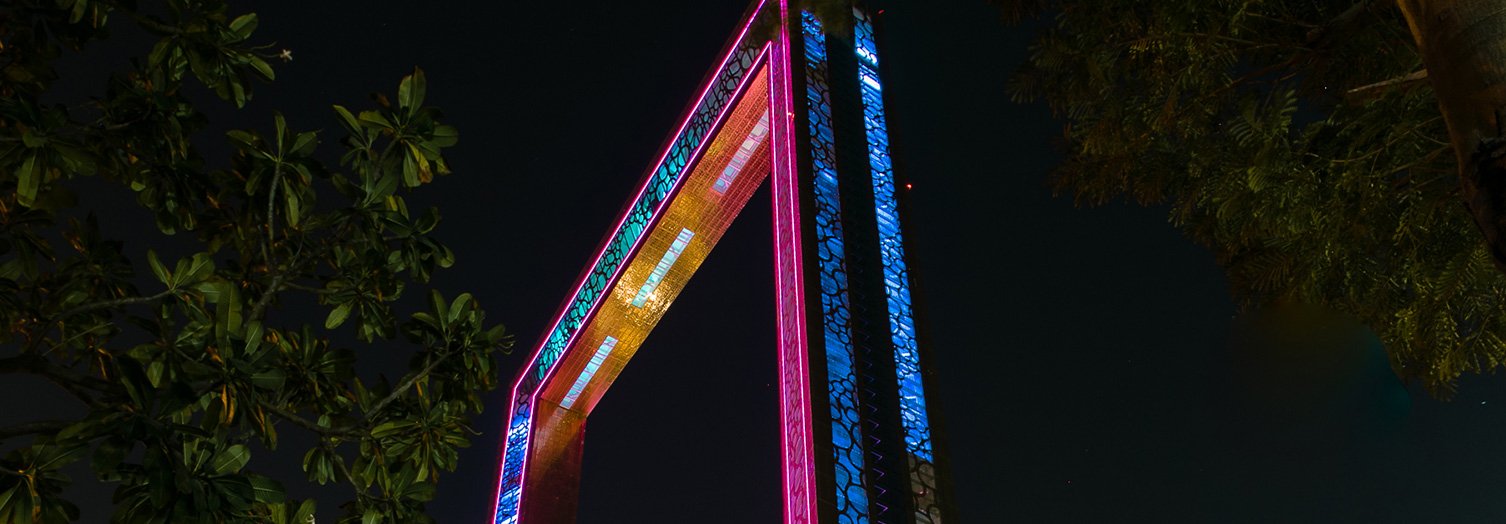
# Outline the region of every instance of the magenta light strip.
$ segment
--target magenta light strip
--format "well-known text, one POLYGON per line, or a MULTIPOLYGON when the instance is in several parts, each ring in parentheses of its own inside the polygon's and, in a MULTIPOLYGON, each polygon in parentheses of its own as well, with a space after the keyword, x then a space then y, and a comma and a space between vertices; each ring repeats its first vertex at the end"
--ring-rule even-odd
MULTIPOLYGON (((767 0, 760 2, 739 34, 718 66, 717 71, 723 70, 734 55, 745 37, 757 18, 767 0)), ((512 388, 508 403, 510 409, 517 396, 517 389, 522 383, 527 373, 531 373, 548 340, 542 340, 529 359, 529 364, 523 368, 524 375, 521 375, 512 388)), ((743 85, 739 87, 738 91, 723 109, 722 113, 710 128, 714 130, 728 109, 735 104, 732 103, 755 74, 759 63, 769 53, 769 46, 766 45, 764 49, 754 62, 753 67, 744 78, 743 85)), ((715 85, 714 81, 708 81, 691 110, 673 136, 680 136, 693 118, 695 113, 694 108, 700 106, 715 85)), ((533 398, 529 413, 529 419, 533 418, 537 408, 537 400, 557 367, 557 363, 539 384, 538 388, 533 393, 533 398)), ((520 476, 519 513, 515 521, 521 521, 522 513, 522 490, 526 483, 528 456, 525 455, 520 476)), ((502 485, 505 479, 503 468, 499 467, 497 486, 493 500, 493 505, 500 499, 502 485)), ((551 329, 559 324, 570 309, 568 302, 562 306, 555 321, 551 323, 551 329)), ((663 163, 673 148, 674 141, 670 140, 658 161, 652 165, 657 166, 663 163)), ((631 214, 631 205, 623 213, 616 226, 611 231, 619 231, 631 214)), ((611 243, 606 241, 592 262, 592 267, 600 263, 601 258, 610 247, 611 243)), ((590 273, 583 274, 574 291, 569 297, 578 296, 581 290, 585 285, 590 273)), ((647 190, 653 177, 649 176, 632 201, 637 202, 647 190)), ((686 170, 691 167, 700 150, 711 140, 708 136, 698 148, 686 165, 686 170)), ((599 305, 602 298, 610 293, 601 293, 597 298, 591 309, 594 311, 599 305)), ((648 236, 647 228, 629 253, 637 249, 638 243, 648 236)), ((656 216, 671 199, 667 197, 655 212, 656 216)), ((617 268, 617 275, 629 264, 625 261, 617 268)), ((502 450, 502 457, 506 457, 507 445, 505 438, 502 450)), ((564 359, 565 355, 561 355, 560 361, 564 359)), ((612 280, 617 279, 615 273, 612 280)), ((570 341, 565 345, 568 349, 570 341)), ((511 421, 509 416, 509 426, 511 426, 511 421)), ((531 434, 527 440, 531 441, 531 434)), ((493 512, 495 516, 495 506, 493 512)))
POLYGON ((789 524, 814 524, 817 517, 810 404, 807 366, 808 354, 804 314, 798 174, 795 161, 793 96, 788 0, 780 0, 780 22, 771 78, 770 100, 771 112, 775 117, 772 190, 773 194, 776 267, 776 292, 778 296, 779 363, 781 379, 781 417, 783 421, 782 472, 784 488, 784 523, 789 524))
POLYGON ((570 409, 589 382, 619 341, 613 337, 607 336, 576 380, 572 386, 561 404, 562 408, 570 409))

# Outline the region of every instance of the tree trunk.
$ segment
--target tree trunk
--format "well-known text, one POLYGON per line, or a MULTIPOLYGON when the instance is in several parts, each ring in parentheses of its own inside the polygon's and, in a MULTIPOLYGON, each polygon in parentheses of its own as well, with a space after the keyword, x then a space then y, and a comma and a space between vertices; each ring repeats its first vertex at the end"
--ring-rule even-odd
POLYGON ((1460 182, 1464 201, 1490 247, 1497 269, 1506 274, 1506 140, 1502 120, 1506 115, 1506 3, 1499 0, 1397 0, 1421 52, 1458 160, 1460 182))

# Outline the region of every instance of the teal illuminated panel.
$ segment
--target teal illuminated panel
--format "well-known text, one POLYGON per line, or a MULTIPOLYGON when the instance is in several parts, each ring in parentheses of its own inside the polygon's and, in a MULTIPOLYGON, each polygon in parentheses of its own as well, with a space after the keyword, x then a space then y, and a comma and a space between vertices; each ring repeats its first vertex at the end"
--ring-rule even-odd
POLYGON ((634 307, 642 307, 657 288, 670 269, 696 233, 683 228, 679 234, 646 280, 645 284, 641 287, 631 304, 634 307))
POLYGON ((769 112, 765 111, 748 136, 743 142, 735 155, 713 186, 713 190, 719 194, 723 194, 727 190, 762 142, 769 133, 769 112))
POLYGON ((567 409, 571 408, 586 386, 618 342, 614 337, 607 336, 571 387, 561 404, 561 406, 567 409))

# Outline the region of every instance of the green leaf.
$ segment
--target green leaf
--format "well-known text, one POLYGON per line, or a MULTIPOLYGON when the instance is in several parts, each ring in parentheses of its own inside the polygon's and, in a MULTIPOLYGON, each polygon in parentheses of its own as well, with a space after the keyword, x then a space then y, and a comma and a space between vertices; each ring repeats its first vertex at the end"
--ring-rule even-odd
POLYGON ((74 445, 60 446, 55 444, 49 447, 46 453, 42 453, 36 462, 36 469, 40 471, 56 471, 78 460, 88 453, 90 447, 86 444, 82 443, 74 445))
POLYGON ((391 421, 382 424, 373 429, 371 433, 373 437, 381 438, 400 433, 406 429, 414 425, 414 423, 409 421, 391 421))
POLYGON ((286 156, 286 151, 284 148, 284 138, 287 133, 287 128, 284 116, 278 111, 274 111, 274 136, 276 151, 281 156, 286 156))
POLYGON ((40 148, 45 146, 48 144, 48 140, 46 136, 39 133, 33 128, 28 128, 22 135, 23 144, 29 148, 40 148))
POLYGON ((285 210, 287 220, 289 225, 296 228, 301 221, 303 215, 302 211, 301 200, 297 192, 292 190, 291 183, 286 182, 286 177, 284 184, 285 188, 283 192, 286 201, 285 210))
POLYGON ((453 325, 459 321, 463 316, 469 312, 473 302, 472 296, 468 293, 464 293, 456 297, 450 306, 449 311, 449 323, 453 325))
POLYGON ((159 360, 150 363, 147 369, 147 377, 150 384, 154 387, 161 387, 161 379, 165 370, 165 366, 163 362, 159 360))
POLYGON ((432 137, 432 142, 439 147, 450 147, 455 145, 458 141, 458 130, 452 126, 446 125, 440 125, 435 127, 432 137))
POLYGON ((405 496, 414 500, 423 501, 427 502, 433 500, 436 490, 436 486, 428 482, 417 482, 407 488, 404 492, 405 496))
POLYGON ((197 253, 189 259, 179 262, 178 268, 182 268, 178 275, 178 285, 193 284, 204 281, 210 277, 215 269, 215 265, 209 253, 197 253))
POLYGON ((259 57, 253 56, 248 58, 248 62, 261 80, 269 83, 275 81, 275 73, 268 63, 259 57))
POLYGON ((354 302, 347 302, 341 304, 332 311, 326 319, 325 326, 328 329, 334 329, 343 323, 348 318, 354 302))
POLYGON ((239 471, 249 461, 250 455, 249 449, 245 445, 237 444, 231 446, 218 454, 214 458, 210 465, 210 470, 213 475, 224 475, 239 471))
POLYGON ((254 497, 256 501, 264 503, 273 504, 282 503, 285 499, 285 489, 280 483, 272 479, 259 475, 247 475, 254 491, 254 497))
POLYGON ((15 503, 21 499, 15 496, 23 485, 18 482, 16 485, 0 494, 0 521, 8 522, 15 521, 20 521, 20 515, 10 516, 22 512, 19 508, 15 508, 15 503))
POLYGON ((299 507, 290 524, 306 524, 313 515, 317 509, 317 502, 313 499, 306 499, 299 507))
POLYGON ((19 204, 30 208, 34 202, 45 174, 36 154, 28 156, 16 173, 18 180, 17 195, 19 204))
POLYGON ((239 288, 234 283, 227 281, 221 281, 216 283, 215 287, 219 295, 216 304, 216 332, 223 335, 240 332, 242 320, 241 313, 243 306, 239 293, 239 288))
POLYGON ((245 343, 246 341, 245 351, 249 354, 259 347, 264 335, 264 329, 260 321, 250 321, 245 326, 245 343))
POLYGON ((281 390, 285 382, 286 374, 282 369, 270 369, 252 375, 251 381, 254 386, 274 391, 281 390))
POLYGON ((446 322, 450 317, 448 308, 441 294, 438 290, 431 289, 428 298, 430 311, 434 313, 435 318, 442 322, 446 322))
POLYGON ((365 511, 360 524, 378 524, 381 520, 381 514, 376 507, 369 507, 365 511))
POLYGON ((229 28, 242 40, 248 39, 258 26, 258 19, 256 13, 249 13, 236 18, 229 24, 229 28))
POLYGON ((147 253, 147 257, 153 273, 159 280, 170 288, 174 287, 172 284, 172 275, 167 271, 154 251, 149 249, 147 253))
POLYGON ((339 105, 334 105, 333 108, 338 119, 342 125, 352 134, 359 134, 361 127, 356 118, 345 108, 339 105))
POLYGON ((367 127, 374 127, 390 131, 394 129, 393 124, 386 118, 376 111, 362 111, 357 120, 367 127))
POLYGON ((425 97, 426 86, 426 82, 424 74, 421 69, 415 67, 414 71, 411 75, 404 77, 400 83, 399 92, 399 107, 406 109, 414 109, 420 107, 425 97))
POLYGON ((420 233, 428 233, 436 227, 441 218, 436 208, 430 207, 414 224, 414 228, 420 233))
POLYGON ((486 336, 491 343, 495 344, 503 341, 506 336, 504 325, 497 325, 486 332, 486 336))
MULTIPOLYGON (((163 63, 177 48, 176 43, 178 38, 174 37, 167 37, 159 41, 154 47, 148 58, 147 68, 154 69, 163 63)), ((174 75, 176 78, 180 73, 174 75)))
POLYGON ((316 132, 297 133, 291 153, 291 154, 298 157, 305 157, 311 155, 318 143, 316 132))

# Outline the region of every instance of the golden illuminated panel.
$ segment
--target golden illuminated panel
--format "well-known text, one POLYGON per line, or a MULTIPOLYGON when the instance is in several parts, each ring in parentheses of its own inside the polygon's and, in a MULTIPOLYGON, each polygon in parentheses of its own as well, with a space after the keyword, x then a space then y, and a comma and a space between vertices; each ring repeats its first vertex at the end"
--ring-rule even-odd
POLYGON ((767 68, 761 68, 702 155, 658 222, 592 319, 584 326, 540 396, 540 416, 557 408, 587 415, 624 367, 770 171, 770 146, 768 136, 768 87, 767 68), (582 373, 590 367, 595 373, 582 373))

